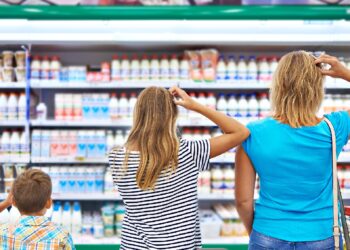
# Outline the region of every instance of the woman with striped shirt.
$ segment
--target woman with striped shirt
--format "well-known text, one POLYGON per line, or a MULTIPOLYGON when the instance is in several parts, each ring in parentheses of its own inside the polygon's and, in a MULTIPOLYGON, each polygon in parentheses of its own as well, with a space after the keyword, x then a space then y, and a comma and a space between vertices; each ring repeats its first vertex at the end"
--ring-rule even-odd
POLYGON ((134 111, 134 118, 132 130, 123 148, 117 148, 111 151, 109 157, 114 182, 122 198, 126 208, 126 214, 123 223, 121 249, 196 249, 201 247, 201 241, 197 195, 197 180, 199 172, 209 168, 209 159, 225 152, 239 144, 249 135, 249 131, 240 123, 218 111, 205 107, 188 96, 186 92, 176 86, 168 90, 158 87, 150 87, 142 91, 139 96, 134 111), (178 113, 177 104, 189 110, 202 114, 220 127, 225 134, 206 140, 193 140, 189 141, 178 139, 176 125, 178 113))

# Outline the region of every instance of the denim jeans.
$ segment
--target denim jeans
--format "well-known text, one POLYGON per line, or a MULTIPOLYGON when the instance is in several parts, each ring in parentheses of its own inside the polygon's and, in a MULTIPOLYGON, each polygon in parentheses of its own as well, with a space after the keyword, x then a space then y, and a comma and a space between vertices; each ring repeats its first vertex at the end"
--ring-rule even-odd
MULTIPOLYGON (((334 241, 333 237, 328 238, 324 240, 317 241, 299 242, 290 242, 281 240, 264 235, 253 230, 250 236, 249 246, 249 250, 334 250, 334 241)), ((342 240, 340 238, 340 249, 343 250, 342 240)))

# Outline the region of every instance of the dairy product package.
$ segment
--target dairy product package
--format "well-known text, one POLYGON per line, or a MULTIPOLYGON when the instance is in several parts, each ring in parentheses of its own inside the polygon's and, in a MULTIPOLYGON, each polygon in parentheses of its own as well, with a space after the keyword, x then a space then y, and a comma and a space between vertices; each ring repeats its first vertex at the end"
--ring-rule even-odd
POLYGON ((190 72, 190 78, 194 81, 202 81, 202 77, 201 62, 201 57, 199 51, 185 51, 185 55, 188 60, 189 60, 190 72))
POLYGON ((211 82, 215 81, 216 77, 216 72, 218 57, 218 51, 214 49, 211 49, 207 50, 201 50, 200 53, 201 60, 202 74, 203 80, 207 82, 211 82))

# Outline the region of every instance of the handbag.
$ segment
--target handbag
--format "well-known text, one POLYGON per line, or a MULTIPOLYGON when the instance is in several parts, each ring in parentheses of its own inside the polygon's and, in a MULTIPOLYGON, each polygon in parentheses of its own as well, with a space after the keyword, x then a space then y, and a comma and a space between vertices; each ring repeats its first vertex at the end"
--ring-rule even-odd
POLYGON ((332 141, 332 178, 333 200, 333 230, 334 244, 335 250, 340 250, 340 235, 341 235, 339 223, 339 208, 340 210, 341 222, 343 230, 344 238, 346 245, 346 250, 350 250, 350 243, 349 232, 347 224, 344 210, 344 206, 337 174, 337 166, 336 143, 336 137, 334 128, 331 122, 324 116, 324 119, 330 129, 332 141))

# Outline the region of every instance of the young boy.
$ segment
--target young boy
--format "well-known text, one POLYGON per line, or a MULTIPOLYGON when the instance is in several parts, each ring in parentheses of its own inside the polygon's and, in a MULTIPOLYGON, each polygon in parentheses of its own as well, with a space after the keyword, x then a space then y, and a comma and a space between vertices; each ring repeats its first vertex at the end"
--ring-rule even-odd
MULTIPOLYGON (((16 225, 7 225, 7 224, 0 226, 0 249, 5 250, 74 250, 75 248, 70 234, 58 226, 53 223, 45 216, 46 210, 50 208, 52 204, 51 194, 52 190, 52 185, 50 177, 45 173, 36 169, 30 169, 21 174, 14 182, 12 189, 12 205, 16 206, 21 213, 21 217, 19 221, 16 225)), ((8 205, 11 200, 11 196, 7 201, 3 202, 3 205, 8 205)))

